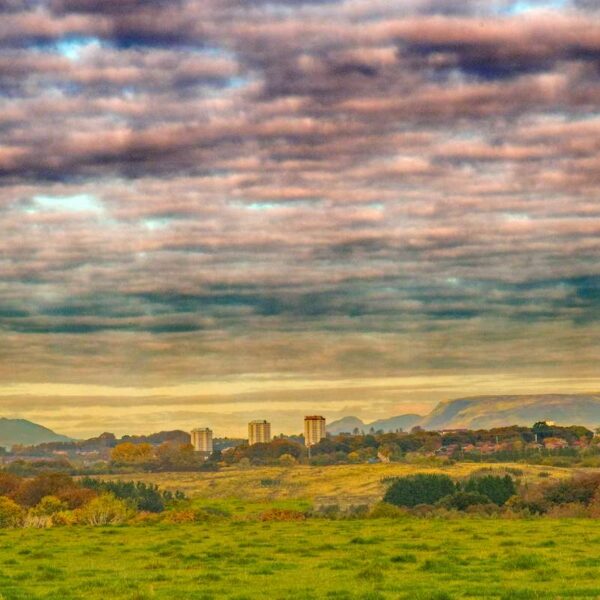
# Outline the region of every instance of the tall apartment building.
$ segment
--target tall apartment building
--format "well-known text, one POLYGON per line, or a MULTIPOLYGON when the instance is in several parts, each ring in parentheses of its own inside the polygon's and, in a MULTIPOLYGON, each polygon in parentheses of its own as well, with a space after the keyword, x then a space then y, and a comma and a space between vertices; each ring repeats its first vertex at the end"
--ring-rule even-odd
POLYGON ((271 424, 265 420, 253 420, 248 425, 248 432, 249 446, 258 443, 267 443, 271 441, 271 424))
POLYGON ((191 439, 191 443, 196 451, 208 454, 213 453, 213 433, 211 429, 207 428, 197 428, 190 431, 191 439))
POLYGON ((305 416, 304 421, 304 431, 305 445, 309 447, 318 443, 322 439, 326 438, 326 421, 324 417, 314 415, 316 416, 305 416))

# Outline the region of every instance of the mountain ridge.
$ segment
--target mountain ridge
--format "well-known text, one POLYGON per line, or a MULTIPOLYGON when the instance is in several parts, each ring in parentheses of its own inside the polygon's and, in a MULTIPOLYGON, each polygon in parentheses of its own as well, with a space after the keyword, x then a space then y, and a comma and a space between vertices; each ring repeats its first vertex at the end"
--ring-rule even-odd
POLYGON ((470 429, 489 429, 495 427, 515 425, 531 425, 537 421, 551 420, 560 425, 581 425, 592 427, 600 425, 600 393, 589 394, 530 394, 470 396, 441 401, 426 415, 401 415, 367 423, 354 416, 347 416, 332 422, 327 427, 328 432, 333 434, 353 431, 356 427, 361 431, 368 432, 371 428, 375 430, 394 431, 398 429, 408 430, 416 425, 428 430, 465 428, 470 429))
POLYGON ((561 425, 576 425, 595 426, 600 424, 600 393, 590 394, 542 394, 508 395, 492 395, 465 397, 441 402, 418 424, 426 429, 456 428, 483 429, 511 425, 530 425, 537 421, 551 420, 561 425))
MULTIPOLYGON (((496 427, 515 425, 525 425, 530 426, 537 421, 551 420, 560 425, 582 425, 588 427, 600 426, 600 393, 588 394, 534 394, 512 395, 488 395, 457 398, 439 402, 427 415, 405 414, 365 423, 362 419, 352 416, 343 417, 328 424, 327 431, 334 435, 345 432, 352 433, 355 429, 367 433, 372 429, 376 431, 393 432, 400 429, 408 431, 416 425, 429 430, 452 429, 488 429, 496 427)), ((25 419, 13 419, 0 417, 0 447, 10 448, 14 445, 36 445, 49 442, 69 442, 73 439, 57 433, 48 428, 25 419)))
POLYGON ((49 442, 65 442, 72 441, 72 438, 57 433, 48 428, 25 419, 13 419, 0 417, 0 447, 10 448, 15 445, 36 445, 49 442))
POLYGON ((382 430, 385 432, 393 432, 399 429, 406 430, 410 429, 424 418, 422 415, 412 414, 406 414, 377 420, 370 423, 366 423, 354 416, 344 417, 330 423, 327 427, 327 431, 332 434, 345 433, 352 433, 356 428, 360 431, 368 432, 372 429, 376 431, 382 430))

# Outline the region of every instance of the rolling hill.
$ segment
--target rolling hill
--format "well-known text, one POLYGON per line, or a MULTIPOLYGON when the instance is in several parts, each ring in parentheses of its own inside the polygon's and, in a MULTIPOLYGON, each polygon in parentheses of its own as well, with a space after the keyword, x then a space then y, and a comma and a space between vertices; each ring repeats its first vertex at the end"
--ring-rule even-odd
POLYGON ((58 434, 47 428, 27 420, 23 419, 16 419, 0 418, 0 447, 9 448, 16 444, 33 445, 50 442, 64 442, 71 441, 71 438, 58 434))
POLYGON ((327 427, 327 431, 334 435, 341 433, 351 433, 356 428, 360 431, 367 433, 372 429, 376 431, 382 430, 385 432, 392 432, 400 429, 407 431, 422 420, 422 416, 414 414, 407 414, 367 423, 356 417, 350 416, 331 422, 327 427))
POLYGON ((583 425, 592 427, 600 425, 600 394, 543 394, 535 395, 481 396, 456 399, 439 403, 434 410, 418 424, 424 428, 433 430, 456 428, 482 429, 510 425, 530 425, 539 420, 551 420, 561 425, 583 425))
POLYGON ((600 425, 600 394, 538 394, 536 395, 495 395, 460 398, 441 402, 426 416, 411 414, 398 416, 367 423, 356 417, 350 416, 331 422, 327 427, 327 431, 334 435, 341 433, 351 433, 356 429, 368 433, 372 428, 376 431, 392 432, 398 429, 409 431, 413 426, 418 425, 429 430, 466 428, 471 429, 487 429, 495 427, 514 425, 531 425, 537 421, 550 420, 560 425, 582 425, 593 428, 600 425))

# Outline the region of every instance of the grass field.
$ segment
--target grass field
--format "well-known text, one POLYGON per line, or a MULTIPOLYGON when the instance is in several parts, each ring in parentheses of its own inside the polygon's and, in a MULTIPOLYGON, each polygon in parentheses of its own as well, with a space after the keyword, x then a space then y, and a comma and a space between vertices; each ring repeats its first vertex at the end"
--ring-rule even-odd
POLYGON ((261 512, 274 508, 308 510, 319 496, 342 498, 351 495, 379 500, 384 490, 381 477, 423 472, 444 472, 458 479, 484 467, 521 469, 521 480, 537 482, 572 475, 573 470, 521 465, 491 465, 463 463, 444 468, 402 464, 348 465, 325 467, 296 467, 231 468, 215 473, 132 474, 113 477, 157 483, 164 488, 185 490, 196 508, 212 507, 226 511, 230 517, 202 523, 147 523, 91 528, 82 526, 35 529, 0 530, 0 600, 172 600, 382 600, 523 599, 600 598, 600 521, 589 519, 514 519, 472 517, 327 520, 315 518, 302 521, 260 521, 261 512))
POLYGON ((225 521, 207 524, 166 525, 162 524, 98 528, 58 528, 43 530, 5 530, 0 532, 0 597, 4 600, 146 599, 237 600, 271 599, 276 600, 336 599, 340 600, 498 598, 504 599, 563 598, 600 598, 600 523, 590 520, 510 520, 485 519, 433 520, 408 518, 397 520, 308 521, 294 522, 225 521))
POLYGON ((400 463, 340 465, 321 467, 304 466, 282 467, 254 467, 246 469, 235 467, 225 468, 218 472, 194 473, 141 473, 111 476, 115 479, 136 480, 154 483, 165 489, 184 491, 189 497, 211 499, 240 498, 245 500, 264 501, 291 499, 312 499, 320 496, 341 497, 349 495, 363 496, 375 502, 382 497, 386 486, 380 482, 383 477, 407 475, 418 472, 443 472, 453 477, 459 478, 467 476, 474 471, 487 467, 496 470, 511 468, 523 471, 523 480, 540 482, 539 473, 548 473, 553 479, 573 475, 573 469, 517 464, 504 464, 468 463, 464 462, 444 467, 432 467, 400 463))

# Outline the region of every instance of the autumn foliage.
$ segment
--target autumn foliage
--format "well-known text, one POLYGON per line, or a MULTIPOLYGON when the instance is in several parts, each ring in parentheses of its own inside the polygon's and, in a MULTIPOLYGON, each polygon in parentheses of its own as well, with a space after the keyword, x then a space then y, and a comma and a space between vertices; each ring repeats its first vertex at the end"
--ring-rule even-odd
POLYGON ((154 458, 154 452, 151 444, 145 443, 135 444, 131 442, 125 442, 116 446, 113 449, 111 453, 111 461, 118 465, 142 465, 151 463, 154 458))

